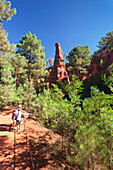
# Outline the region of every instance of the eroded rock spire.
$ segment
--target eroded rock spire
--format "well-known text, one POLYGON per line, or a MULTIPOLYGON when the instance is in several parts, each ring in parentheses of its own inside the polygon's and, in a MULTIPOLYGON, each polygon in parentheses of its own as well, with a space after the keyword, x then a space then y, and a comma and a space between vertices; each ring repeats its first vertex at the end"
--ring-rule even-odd
POLYGON ((52 84, 58 84, 58 80, 63 80, 61 81, 66 80, 68 83, 69 81, 69 77, 65 67, 64 58, 63 56, 61 47, 59 43, 56 43, 55 45, 56 49, 55 56, 54 64, 51 71, 50 76, 50 88, 52 84))

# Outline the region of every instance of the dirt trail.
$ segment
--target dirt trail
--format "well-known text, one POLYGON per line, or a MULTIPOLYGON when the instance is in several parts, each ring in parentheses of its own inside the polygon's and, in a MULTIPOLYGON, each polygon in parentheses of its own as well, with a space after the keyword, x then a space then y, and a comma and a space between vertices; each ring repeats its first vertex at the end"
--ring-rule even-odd
MULTIPOLYGON (((1 111, 0 112, 0 170, 12 170, 14 169, 14 161, 15 162, 15 170, 31 170, 32 168, 31 161, 30 159, 28 145, 26 145, 26 134, 24 128, 24 122, 22 122, 23 124, 21 127, 21 131, 17 133, 15 129, 16 140, 15 151, 14 149, 14 131, 11 126, 12 122, 11 116, 12 110, 17 108, 10 106, 12 107, 6 107, 1 111), (14 150, 15 152, 15 157, 14 157, 14 150)), ((32 119, 27 119, 26 122, 28 136, 32 155, 34 164, 36 170, 64 170, 73 169, 69 167, 68 168, 64 160, 59 157, 58 156, 55 152, 54 150, 55 146, 55 142, 61 137, 52 132, 48 129, 42 126, 34 120, 32 119)))

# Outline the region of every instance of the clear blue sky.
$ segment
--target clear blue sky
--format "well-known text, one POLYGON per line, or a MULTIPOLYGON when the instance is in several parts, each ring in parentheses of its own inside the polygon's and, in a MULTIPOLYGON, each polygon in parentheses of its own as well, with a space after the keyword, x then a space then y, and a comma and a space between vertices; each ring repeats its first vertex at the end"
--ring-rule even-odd
POLYGON ((4 28, 7 29, 8 34, 8 38, 10 42, 15 44, 21 40, 23 35, 24 35, 30 31, 33 35, 34 33, 38 36, 36 37, 41 40, 43 46, 45 46, 45 52, 46 58, 53 57, 54 59, 55 53, 55 44, 56 42, 60 43, 61 47, 63 51, 63 54, 67 53, 68 54, 74 46, 79 45, 77 44, 84 45, 89 45, 92 54, 96 49, 99 41, 101 37, 106 35, 106 33, 113 30, 113 0, 10 0, 13 8, 15 7, 17 10, 17 14, 13 16, 12 20, 4 23, 4 28))

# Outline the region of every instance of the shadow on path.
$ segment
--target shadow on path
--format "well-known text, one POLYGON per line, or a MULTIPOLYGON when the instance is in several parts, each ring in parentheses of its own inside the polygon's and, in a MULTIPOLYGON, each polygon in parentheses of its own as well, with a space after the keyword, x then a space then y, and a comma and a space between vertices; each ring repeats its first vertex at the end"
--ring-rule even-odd
POLYGON ((6 135, 2 136, 0 136, 0 170, 14 170, 14 166, 19 170, 23 170, 27 168, 32 169, 31 164, 29 157, 29 154, 28 149, 26 145, 25 135, 24 135, 22 131, 22 135, 18 134, 16 132, 16 139, 17 139, 14 147, 14 141, 11 142, 13 143, 8 143, 8 137, 6 135))
POLYGON ((4 170, 10 167, 12 164, 10 161, 9 159, 8 161, 7 162, 6 157, 9 157, 10 160, 10 157, 12 153, 12 149, 13 148, 9 147, 8 142, 8 138, 5 134, 4 136, 0 136, 0 157, 1 155, 0 160, 0 170, 4 170), (8 167, 7 165, 8 163, 8 167))
POLYGON ((0 124, 0 131, 10 131, 8 132, 12 131, 12 123, 10 124, 0 124))

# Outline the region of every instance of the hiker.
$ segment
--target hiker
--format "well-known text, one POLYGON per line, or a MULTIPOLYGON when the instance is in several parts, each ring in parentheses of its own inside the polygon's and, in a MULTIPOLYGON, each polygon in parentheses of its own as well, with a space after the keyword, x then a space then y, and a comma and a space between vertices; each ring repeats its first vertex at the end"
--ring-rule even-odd
POLYGON ((13 110, 12 115, 13 127, 15 129, 16 120, 15 117, 15 110, 13 110))
MULTIPOLYGON (((19 105, 15 113, 16 121, 17 129, 17 131, 18 133, 20 129, 21 130, 20 126, 22 123, 21 124, 22 119, 22 115, 23 116, 27 115, 23 113, 27 113, 22 110, 22 106, 20 105, 19 105)), ((29 115, 28 113, 27 116, 29 115)))

